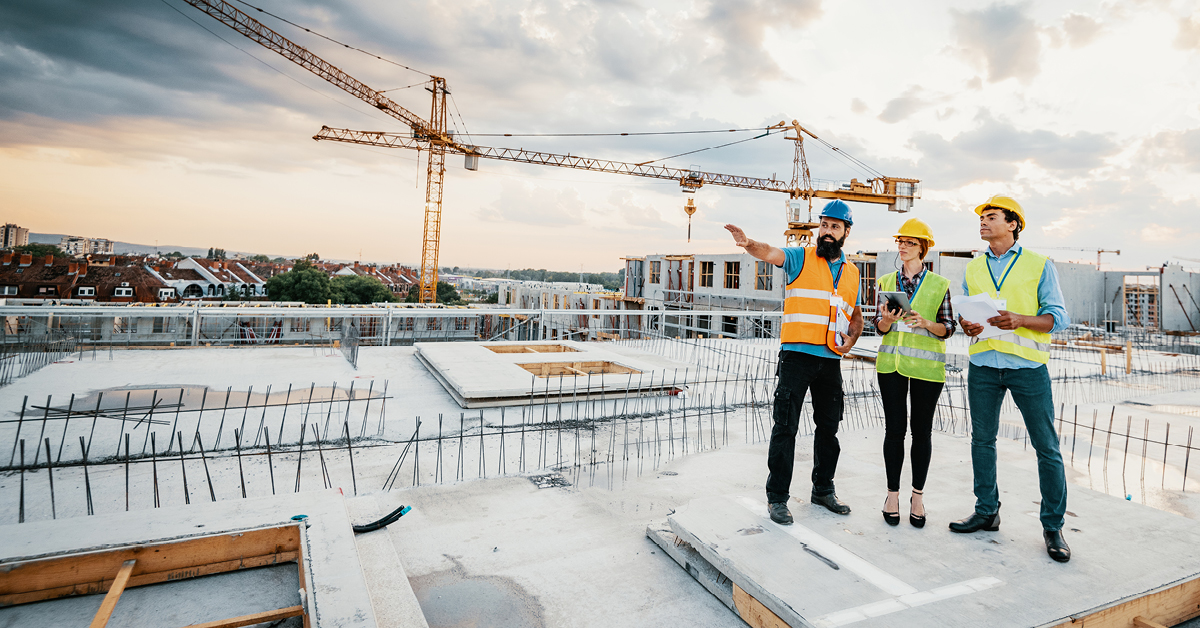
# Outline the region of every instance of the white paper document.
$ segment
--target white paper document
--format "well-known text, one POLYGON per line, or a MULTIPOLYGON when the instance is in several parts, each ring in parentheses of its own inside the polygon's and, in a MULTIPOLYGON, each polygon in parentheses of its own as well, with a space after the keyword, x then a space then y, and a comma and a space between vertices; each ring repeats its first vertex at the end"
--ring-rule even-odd
POLYGON ((988 319, 999 316, 999 309, 1006 307, 1006 300, 993 300, 987 293, 970 296, 952 296, 951 302, 956 314, 966 321, 985 326, 978 338, 983 339, 994 338, 1011 332, 1004 330, 987 323, 988 319))

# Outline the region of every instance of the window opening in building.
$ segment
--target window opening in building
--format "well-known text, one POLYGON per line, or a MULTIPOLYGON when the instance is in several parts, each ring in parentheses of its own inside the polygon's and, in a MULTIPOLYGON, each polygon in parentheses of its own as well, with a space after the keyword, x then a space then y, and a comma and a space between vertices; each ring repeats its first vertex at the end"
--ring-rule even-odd
POLYGON ((701 288, 709 288, 713 287, 713 278, 715 262, 709 261, 700 261, 700 272, 699 283, 701 288))
POLYGON ((650 261, 650 276, 649 283, 656 284, 661 283, 661 261, 650 261))
POLYGON ((756 274, 755 289, 769 291, 773 289, 772 283, 773 275, 772 265, 764 261, 759 261, 755 262, 756 274))
POLYGON ((740 262, 725 262, 725 270, 724 287, 727 289, 740 289, 740 262))

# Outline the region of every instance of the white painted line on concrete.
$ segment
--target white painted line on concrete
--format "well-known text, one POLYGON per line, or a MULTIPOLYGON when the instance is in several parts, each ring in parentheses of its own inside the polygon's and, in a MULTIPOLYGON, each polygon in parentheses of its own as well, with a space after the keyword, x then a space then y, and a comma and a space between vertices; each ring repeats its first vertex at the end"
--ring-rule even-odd
MULTIPOLYGON (((785 526, 772 523, 781 530, 789 534, 823 556, 837 563, 890 595, 897 596, 916 594, 918 590, 816 532, 798 523, 785 526)), ((770 520, 765 502, 747 497, 739 497, 738 501, 749 510, 770 520)))
POLYGON ((906 595, 828 614, 816 620, 815 625, 820 628, 835 628, 871 618, 988 589, 1003 584, 1001 580, 991 577, 983 577, 930 590, 906 595))

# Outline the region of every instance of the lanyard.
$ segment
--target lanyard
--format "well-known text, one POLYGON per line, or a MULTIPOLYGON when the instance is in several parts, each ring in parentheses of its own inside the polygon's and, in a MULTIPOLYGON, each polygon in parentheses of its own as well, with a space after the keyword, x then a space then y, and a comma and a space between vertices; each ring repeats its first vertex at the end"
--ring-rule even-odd
POLYGON ((991 270, 990 261, 988 265, 989 277, 991 278, 996 290, 997 295, 999 295, 1003 284, 1023 251, 1023 248, 1017 252, 1013 259, 1009 264, 1001 280, 997 284, 994 273, 991 270))
MULTIPOLYGON (((910 299, 915 298, 915 296, 920 289, 920 287, 927 275, 927 269, 923 269, 919 274, 920 276, 914 288, 913 293, 910 299)), ((898 273, 897 280, 898 285, 897 287, 903 290, 903 272, 898 273)))
POLYGON ((848 261, 843 260, 839 265, 838 271, 837 275, 833 279, 833 283, 834 291, 836 291, 840 282, 840 278, 844 269, 845 265, 848 261))

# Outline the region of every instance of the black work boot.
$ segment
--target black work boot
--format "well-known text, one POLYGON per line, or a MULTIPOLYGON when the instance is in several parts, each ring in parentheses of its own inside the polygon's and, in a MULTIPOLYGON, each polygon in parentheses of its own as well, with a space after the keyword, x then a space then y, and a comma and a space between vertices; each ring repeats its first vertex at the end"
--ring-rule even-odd
POLYGON ((785 525, 793 524, 793 518, 785 502, 773 502, 768 504, 768 509, 770 517, 774 522, 785 525))
POLYGON ((848 505, 838 500, 836 494, 832 494, 822 496, 812 495, 810 499, 813 504, 822 506, 835 514, 844 515, 850 514, 851 510, 848 505))

